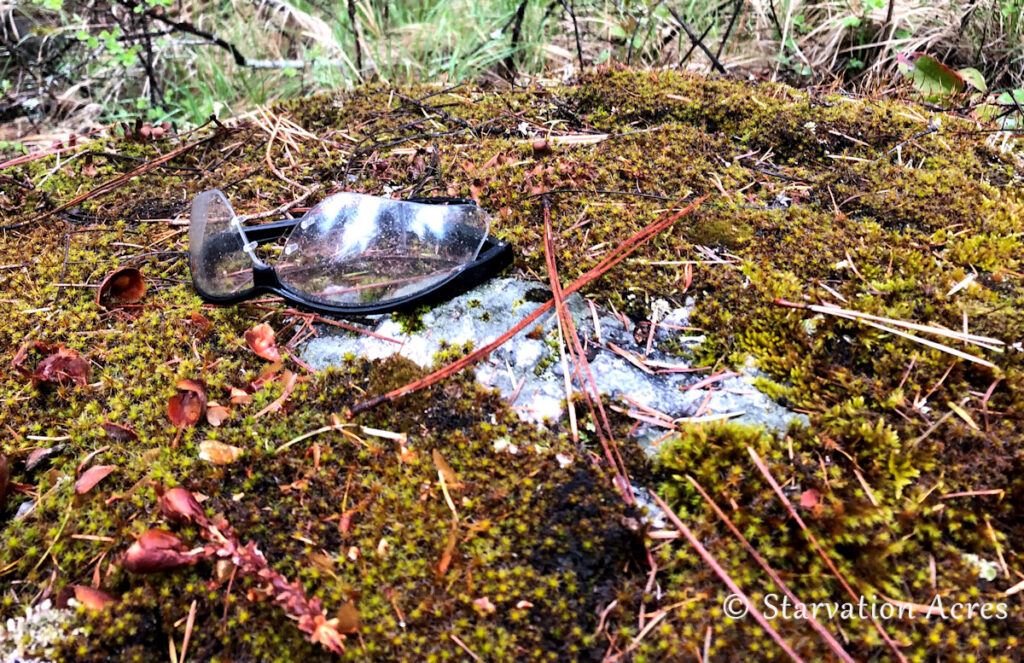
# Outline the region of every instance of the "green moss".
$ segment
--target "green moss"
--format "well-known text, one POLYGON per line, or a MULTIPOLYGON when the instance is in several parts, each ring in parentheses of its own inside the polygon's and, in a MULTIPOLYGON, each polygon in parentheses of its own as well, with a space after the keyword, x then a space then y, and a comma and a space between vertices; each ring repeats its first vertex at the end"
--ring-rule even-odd
MULTIPOLYGON (((929 110, 895 100, 857 99, 679 75, 605 70, 566 88, 499 92, 461 88, 431 97, 438 126, 459 133, 437 146, 438 169, 417 173, 405 148, 431 145, 421 110, 381 86, 286 103, 276 110, 338 148, 296 137, 271 144, 271 158, 296 182, 379 193, 473 196, 494 215, 493 232, 515 246, 517 271, 545 276, 539 190, 565 191, 549 195, 560 278, 567 283, 595 265, 615 246, 688 194, 713 194, 709 201, 583 292, 636 318, 646 316, 652 299, 697 299, 692 321, 709 339, 695 354, 707 364, 759 366, 760 386, 782 404, 807 412, 811 425, 777 436, 729 424, 689 428, 670 441, 653 467, 628 440, 629 419, 615 422, 636 481, 657 486, 738 583, 756 596, 776 591, 685 478, 692 474, 803 600, 843 600, 841 588, 751 462, 746 447, 755 448, 793 501, 812 488, 822 499, 804 519, 856 590, 924 603, 936 592, 996 601, 1013 579, 981 580, 965 553, 1019 568, 1024 535, 1015 507, 1024 496, 1022 432, 1024 352, 963 348, 997 364, 988 369, 852 320, 777 307, 772 299, 834 303, 878 316, 961 329, 1012 343, 1022 336, 1022 175, 1014 158, 994 150, 965 122, 943 117, 943 130, 890 149, 928 127, 929 110), (518 140, 523 117, 541 125, 613 132, 605 141, 541 154, 518 140), (951 493, 993 489, 1003 494, 941 499, 951 493)), ((181 484, 206 496, 206 509, 223 514, 281 570, 334 610, 353 598, 363 621, 361 640, 350 638, 350 659, 461 660, 466 655, 447 635, 455 634, 484 659, 596 659, 639 636, 639 614, 676 606, 630 650, 637 660, 677 660, 703 648, 709 628, 711 659, 744 650, 779 659, 783 653, 751 621, 729 622, 719 611, 727 590, 686 545, 674 540, 656 551, 658 593, 645 594, 649 571, 640 541, 604 470, 589 463, 593 422, 581 417, 582 449, 573 448, 562 425, 541 429, 522 424, 503 402, 465 375, 365 414, 350 423, 409 435, 405 455, 390 439, 325 432, 275 456, 273 448, 325 425, 356 401, 411 382, 424 372, 407 361, 347 363, 299 383, 282 411, 255 418, 285 387, 271 381, 217 429, 203 423, 179 436, 165 413, 178 379, 203 379, 212 400, 229 404, 231 388, 252 384, 267 368, 242 341, 244 331, 266 316, 285 345, 297 327, 280 309, 206 307, 191 289, 181 225, 191 195, 222 187, 239 213, 271 210, 301 193, 266 169, 267 134, 249 125, 198 145, 169 164, 54 217, 4 234, 0 249, 7 287, 0 303, 0 363, 8 367, 24 341, 60 342, 90 358, 92 373, 88 387, 32 385, 28 377, 9 369, 0 385, 0 450, 12 460, 13 481, 33 485, 40 498, 33 515, 13 520, 21 495, 10 496, 0 515, 0 575, 0 617, 14 617, 46 586, 87 582, 101 556, 101 587, 120 599, 108 612, 76 617, 85 630, 64 649, 67 660, 162 659, 194 600, 198 611, 190 652, 198 659, 300 660, 321 656, 271 603, 247 601, 252 583, 218 581, 210 564, 152 577, 130 576, 115 560, 141 531, 165 524, 154 509, 154 484, 181 484), (139 308, 98 310, 93 287, 116 266, 131 263, 145 271, 150 289, 139 308), (458 474, 456 546, 445 574, 438 571, 452 525, 431 458, 436 448, 458 474), (86 496, 73 497, 74 468, 86 454, 108 445, 94 461, 119 467, 86 496), (198 460, 198 444, 209 438, 247 450, 233 466, 217 467, 198 460), (48 467, 26 472, 23 461, 35 447, 61 445, 48 467), (134 428, 138 441, 111 441, 100 427, 106 419, 134 428), (518 454, 494 451, 498 439, 515 444, 518 454), (473 603, 485 596, 498 608, 492 614, 473 603), (561 469, 559 452, 575 459, 561 469)), ((5 224, 31 220, 136 163, 48 157, 4 173, 42 183, 31 190, 0 179, 5 224)), ((1022 619, 1015 604, 1008 621, 887 623, 910 659, 1011 657, 1022 619)), ((885 658, 888 650, 868 623, 843 623, 843 641, 856 659, 885 658)), ((809 661, 826 656, 824 646, 803 624, 775 624, 809 661)), ((150 159, 170 147, 108 140, 101 149, 150 159)), ((200 545, 195 528, 175 528, 189 545, 200 545)), ((439 362, 468 352, 448 347, 439 362)), ((437 91, 425 87, 403 91, 413 97, 437 91)))

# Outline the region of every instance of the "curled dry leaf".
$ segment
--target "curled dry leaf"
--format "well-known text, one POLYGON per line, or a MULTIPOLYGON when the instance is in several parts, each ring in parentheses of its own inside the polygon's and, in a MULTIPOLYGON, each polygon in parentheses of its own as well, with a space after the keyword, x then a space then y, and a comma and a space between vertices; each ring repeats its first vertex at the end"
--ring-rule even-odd
POLYGON ((34 386, 42 383, 55 383, 61 385, 72 383, 78 386, 86 386, 90 372, 90 366, 88 360, 75 351, 61 345, 51 354, 39 363, 32 375, 32 379, 34 386))
POLYGON ((113 597, 100 590, 87 586, 76 585, 73 588, 75 600, 90 610, 101 610, 108 605, 117 601, 113 597))
POLYGON ((146 291, 145 280, 141 271, 135 268, 118 268, 109 274, 101 284, 97 292, 96 299, 97 306, 108 309, 127 304, 134 304, 141 300, 146 291))
POLYGON ((276 345, 274 329, 267 323, 260 323, 245 332, 244 337, 250 348, 260 357, 272 362, 280 361, 281 357, 276 345))
POLYGON ((77 480, 74 487, 76 494, 81 495, 89 492, 96 484, 107 476, 116 469, 116 466, 110 465, 101 465, 91 467, 83 473, 77 480))
POLYGON ((25 470, 28 472, 32 472, 54 453, 58 450, 58 447, 46 447, 44 448, 39 448, 32 451, 27 458, 25 464, 25 470))
POLYGON ((164 515, 175 521, 188 521, 205 522, 205 515, 200 505, 191 492, 183 488, 177 487, 166 490, 159 500, 159 506, 164 515))
POLYGON ((171 569, 186 565, 195 563, 196 557, 185 553, 180 539, 168 531, 159 529, 150 529, 143 533, 128 549, 125 554, 124 565, 127 570, 134 573, 152 573, 171 569))
POLYGON ((229 409, 215 402, 210 402, 207 407, 206 416, 207 421, 211 426, 218 427, 225 421, 229 419, 231 414, 229 409))
POLYGON ((230 387, 230 402, 234 405, 244 405, 251 404, 253 401, 252 395, 243 389, 235 387, 230 387))
POLYGON ((176 386, 180 391, 168 401, 168 415, 173 424, 180 428, 191 427, 197 424, 206 413, 207 397, 205 388, 202 383, 194 380, 184 379, 178 382, 176 386))
POLYGON ((233 463, 243 452, 242 448, 212 440, 207 440, 200 443, 200 459, 210 462, 216 465, 227 465, 233 463))
POLYGON ((119 442, 130 442, 138 440, 138 434, 130 427, 108 421, 105 421, 101 426, 106 434, 111 438, 119 442))

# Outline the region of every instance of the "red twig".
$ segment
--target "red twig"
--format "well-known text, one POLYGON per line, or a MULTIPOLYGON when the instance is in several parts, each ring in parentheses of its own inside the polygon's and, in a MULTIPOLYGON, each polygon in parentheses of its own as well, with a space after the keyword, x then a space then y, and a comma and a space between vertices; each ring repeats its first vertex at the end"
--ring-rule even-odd
POLYGON ((585 399, 595 424, 595 429, 609 465, 616 468, 616 483, 627 504, 631 504, 635 501, 628 478, 627 470, 620 454, 587 358, 579 340, 574 320, 565 305, 563 291, 558 274, 554 251, 549 202, 546 197, 542 199, 544 222, 544 247, 546 264, 556 310, 565 332, 567 346, 582 386, 585 399))
MULTIPOLYGON (((747 450, 756 465, 796 522, 806 535, 816 551, 851 598, 855 601, 860 601, 861 597, 854 590, 840 573, 793 506, 791 502, 785 495, 765 464, 754 449, 748 446, 747 450)), ((871 617, 871 621, 877 631, 901 663, 906 663, 906 659, 900 651, 896 643, 889 637, 876 618, 871 617)))
MULTIPOLYGON (((446 366, 420 379, 391 391, 354 405, 349 412, 350 416, 369 410, 379 405, 433 385, 475 363, 488 355, 539 318, 553 307, 555 300, 549 300, 493 342, 446 366)), ((578 290, 603 274, 656 235, 668 228, 677 220, 690 212, 706 200, 706 196, 693 202, 686 207, 672 214, 667 213, 662 217, 624 241, 621 245, 609 253, 601 262, 564 289, 562 294, 567 295, 578 290)))

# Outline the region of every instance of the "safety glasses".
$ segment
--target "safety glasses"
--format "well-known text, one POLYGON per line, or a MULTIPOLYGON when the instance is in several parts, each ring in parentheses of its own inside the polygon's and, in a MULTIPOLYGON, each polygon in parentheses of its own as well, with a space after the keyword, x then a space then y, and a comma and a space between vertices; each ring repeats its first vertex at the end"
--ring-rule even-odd
POLYGON ((511 245, 488 236, 490 217, 471 200, 448 198, 427 198, 398 200, 345 192, 330 196, 308 211, 302 218, 244 227, 245 216, 235 215, 226 197, 217 189, 198 194, 192 204, 189 240, 190 269, 196 290, 207 301, 222 304, 237 303, 261 294, 273 293, 300 307, 339 316, 405 311, 449 299, 483 282, 512 263, 511 245))

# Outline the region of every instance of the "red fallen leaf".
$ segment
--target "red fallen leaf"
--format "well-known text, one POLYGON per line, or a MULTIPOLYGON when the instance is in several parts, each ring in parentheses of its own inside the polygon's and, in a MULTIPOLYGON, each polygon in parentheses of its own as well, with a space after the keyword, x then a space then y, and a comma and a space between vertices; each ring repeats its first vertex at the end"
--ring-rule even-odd
POLYGON ((276 346, 275 336, 273 328, 268 323, 259 323, 244 333, 244 337, 250 348, 260 357, 272 362, 276 362, 281 360, 280 354, 276 346))
POLYGON ((184 379, 178 382, 176 386, 180 391, 168 401, 168 415, 173 424, 180 428, 190 427, 196 425, 204 415, 206 411, 207 399, 206 390, 202 383, 194 380, 184 379))
POLYGON ((110 465, 103 465, 99 466, 94 466, 83 472, 76 482, 74 487, 76 494, 81 495, 87 493, 100 481, 116 469, 116 466, 110 465))
POLYGON ((78 585, 73 587, 75 600, 90 610, 100 610, 112 603, 117 602, 114 598, 102 591, 91 587, 78 585))
POLYGON ((177 487, 167 490, 159 499, 159 506, 164 515, 172 520, 180 522, 205 521, 205 515, 200 505, 191 492, 183 488, 177 487))
POLYGON ((821 494, 817 491, 813 489, 808 489, 801 494, 800 501, 800 506, 806 509, 811 509, 817 506, 820 502, 821 494))
POLYGON ((7 491, 10 478, 10 470, 8 461, 6 456, 0 453, 0 513, 2 513, 5 504, 7 491))
POLYGON ((159 529, 150 529, 145 532, 129 547, 124 556, 124 565, 127 570, 134 573, 152 573, 171 569, 190 564, 195 564, 196 556, 185 554, 180 539, 168 531, 159 529))
POLYGON ((54 383, 62 385, 69 381, 79 386, 83 386, 87 383, 90 372, 89 362, 75 351, 59 345, 56 351, 38 364, 32 375, 32 380, 34 385, 45 382, 54 383))
POLYGON ((123 442, 138 441, 138 434, 132 428, 106 420, 101 426, 107 435, 116 441, 123 442))
POLYGON ((129 267, 114 270, 104 279, 99 288, 95 299, 97 306, 107 309, 126 304, 133 304, 141 300, 146 291, 146 285, 144 277, 141 271, 135 268, 129 267))

